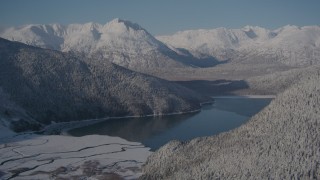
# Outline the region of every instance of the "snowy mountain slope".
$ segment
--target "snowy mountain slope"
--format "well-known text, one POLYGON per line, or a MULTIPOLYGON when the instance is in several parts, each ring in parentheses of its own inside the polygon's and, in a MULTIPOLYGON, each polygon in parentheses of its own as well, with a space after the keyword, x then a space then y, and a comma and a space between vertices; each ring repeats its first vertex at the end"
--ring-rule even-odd
POLYGON ((319 63, 320 51, 320 26, 307 26, 303 27, 289 26, 290 25, 274 30, 269 30, 264 28, 258 27, 247 26, 241 29, 232 29, 220 28, 208 30, 192 30, 179 32, 170 36, 158 36, 156 38, 163 42, 176 48, 182 48, 187 50, 197 56, 213 56, 220 60, 233 59, 240 59, 266 57, 274 61, 277 61, 289 65, 307 65, 317 63, 319 63))
POLYGON ((57 50, 65 52, 71 51, 76 52, 80 52, 86 56, 98 58, 107 59, 116 64, 139 71, 146 69, 177 67, 184 67, 188 65, 205 67, 217 64, 217 60, 245 60, 250 59, 250 63, 260 61, 276 62, 294 66, 299 65, 307 65, 319 63, 320 51, 320 26, 310 26, 300 27, 288 25, 275 30, 270 30, 255 26, 246 26, 240 29, 232 29, 220 28, 208 30, 191 30, 179 32, 170 36, 159 36, 155 38, 139 25, 125 20, 115 19, 104 25, 94 23, 61 25, 57 24, 45 25, 28 25, 6 29, 0 32, 0 36, 7 39, 22 42, 30 45, 57 50), (205 58, 207 61, 198 61, 205 58))
POLYGON ((64 53, 57 51, 47 50, 30 46, 17 42, 13 42, 0 38, 0 119, 4 119, 11 122, 17 122, 13 128, 17 131, 22 131, 28 129, 35 129, 42 123, 47 124, 53 121, 69 121, 120 116, 159 115, 163 114, 196 110, 200 109, 200 102, 205 99, 200 95, 190 90, 176 84, 157 78, 138 73, 132 71, 105 61, 100 59, 96 65, 87 63, 86 58, 72 53, 64 53), (33 120, 39 123, 34 125, 33 120))
MULTIPOLYGON (((306 73, 290 87, 280 94, 264 109, 256 115, 252 117, 249 121, 238 128, 215 136, 196 138, 188 142, 171 141, 149 157, 144 167, 145 173, 141 179, 249 179, 320 179, 320 153, 319 149, 320 141, 320 83, 320 68, 314 65, 313 73, 306 73)), ((289 79, 294 78, 301 75, 299 71, 287 73, 289 79)))
POLYGON ((115 19, 104 25, 94 23, 62 25, 57 24, 45 25, 28 25, 20 27, 15 27, 4 30, 0 35, 2 37, 9 40, 22 42, 34 46, 67 52, 69 51, 80 52, 87 56, 91 57, 107 59, 116 64, 133 69, 137 69, 165 67, 182 67, 186 66, 174 57, 178 55, 177 54, 161 42, 156 39, 139 25, 125 20, 115 19))

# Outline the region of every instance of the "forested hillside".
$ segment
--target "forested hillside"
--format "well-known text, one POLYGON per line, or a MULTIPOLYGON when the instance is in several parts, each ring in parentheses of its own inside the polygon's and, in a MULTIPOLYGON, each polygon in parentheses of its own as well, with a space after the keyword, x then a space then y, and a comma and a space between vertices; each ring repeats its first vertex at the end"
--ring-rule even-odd
POLYGON ((19 131, 30 128, 27 124, 31 122, 46 123, 64 121, 68 121, 117 116, 137 115, 137 116, 150 114, 155 115, 160 115, 168 113, 191 111, 200 108, 200 103, 203 97, 197 94, 192 91, 170 82, 149 76, 134 72, 110 63, 106 61, 102 61, 87 59, 73 53, 63 53, 56 51, 42 49, 15 42, 11 42, 4 39, 0 39, 0 86, 1 90, 0 97, 6 101, 1 101, 1 110, 0 115, 5 119, 16 122, 19 127, 14 129, 19 131), (96 63, 89 63, 92 61, 96 63))
POLYGON ((311 73, 307 73, 301 78, 296 78, 296 82, 273 100, 270 105, 252 118, 249 122, 234 130, 211 137, 197 138, 189 142, 183 142, 173 141, 163 147, 158 151, 150 156, 144 168, 145 174, 141 179, 249 179, 320 179, 320 130, 319 126, 320 122, 320 71, 318 67, 311 73))

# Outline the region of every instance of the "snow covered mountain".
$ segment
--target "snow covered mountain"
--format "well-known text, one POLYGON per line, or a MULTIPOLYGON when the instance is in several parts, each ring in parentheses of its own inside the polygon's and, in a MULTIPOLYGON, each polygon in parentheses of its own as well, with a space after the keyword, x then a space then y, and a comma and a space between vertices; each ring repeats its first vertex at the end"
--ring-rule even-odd
POLYGON ((241 29, 232 29, 220 28, 208 30, 191 30, 179 32, 173 35, 167 36, 158 36, 157 39, 169 45, 179 49, 184 49, 196 56, 212 56, 220 60, 233 59, 261 59, 261 58, 282 63, 288 65, 307 65, 317 63, 319 63, 320 51, 320 26, 310 26, 300 27, 288 25, 275 30, 269 30, 264 28, 258 27, 247 26, 241 29))
POLYGON ((300 27, 288 25, 275 30, 269 30, 264 28, 251 26, 246 26, 240 29, 232 29, 220 28, 208 30, 192 30, 177 32, 175 35, 154 37, 139 25, 125 20, 115 19, 104 25, 93 23, 62 25, 58 24, 44 25, 28 25, 20 27, 14 27, 6 29, 0 32, 0 37, 10 40, 22 42, 30 45, 67 52, 71 51, 81 53, 85 56, 97 59, 106 59, 114 63, 134 70, 143 71, 147 69, 152 70, 158 68, 181 67, 191 66, 209 67, 221 62, 218 61, 231 60, 231 62, 268 63, 279 63, 291 66, 297 66, 315 64, 319 64, 320 52, 320 26, 310 26, 300 27))
POLYGON ((139 25, 125 20, 115 19, 104 25, 93 23, 62 25, 58 24, 44 25, 28 25, 20 27, 15 27, 4 30, 0 35, 2 37, 9 40, 22 42, 34 46, 67 52, 80 52, 89 57, 100 58, 107 59, 116 64, 129 68, 138 70, 146 68, 179 67, 184 67, 185 65, 175 58, 177 54, 161 42, 156 39, 149 33, 139 25))
POLYGON ((197 110, 200 108, 200 102, 206 101, 206 98, 188 89, 171 82, 143 74, 132 71, 103 60, 97 60, 97 65, 87 63, 86 58, 72 53, 66 53, 29 46, 22 43, 13 42, 0 38, 0 124, 9 126, 16 131, 21 131, 39 128, 40 124, 48 124, 52 121, 58 122, 110 117, 119 116, 164 115, 164 114, 197 110))

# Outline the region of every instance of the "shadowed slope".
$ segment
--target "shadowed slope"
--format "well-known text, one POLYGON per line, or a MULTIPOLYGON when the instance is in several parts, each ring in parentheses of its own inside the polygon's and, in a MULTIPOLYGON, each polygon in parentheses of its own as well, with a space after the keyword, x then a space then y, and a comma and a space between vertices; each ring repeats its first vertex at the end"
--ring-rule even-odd
POLYGON ((56 51, 42 49, 29 46, 23 44, 0 39, 0 54, 1 58, 0 65, 0 86, 9 99, 27 111, 30 116, 39 122, 66 121, 115 116, 152 114, 157 115, 176 112, 188 111, 198 109, 202 97, 192 91, 170 82, 128 70, 105 61, 93 60, 89 60, 71 53, 63 53, 56 51), (96 63, 89 63, 92 61, 96 63))

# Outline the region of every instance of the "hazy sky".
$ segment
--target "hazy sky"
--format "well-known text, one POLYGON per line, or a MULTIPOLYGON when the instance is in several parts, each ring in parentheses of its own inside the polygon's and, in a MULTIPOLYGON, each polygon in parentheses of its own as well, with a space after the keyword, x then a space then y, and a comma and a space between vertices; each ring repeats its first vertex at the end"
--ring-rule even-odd
POLYGON ((115 18, 120 18, 136 22, 146 29, 152 34, 156 35, 163 34, 171 34, 179 30, 196 29, 204 29, 220 27, 235 28, 240 28, 246 25, 255 25, 273 29, 289 24, 301 26, 308 25, 320 25, 320 0, 0 0, 0 27, 14 26, 32 23, 37 24, 59 23, 63 24, 78 23, 95 22, 103 24, 115 18))

